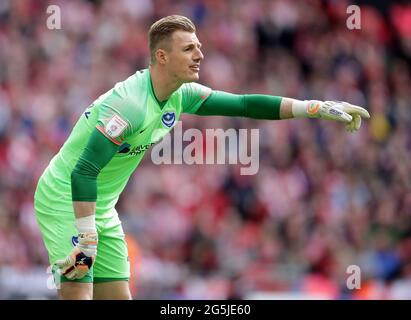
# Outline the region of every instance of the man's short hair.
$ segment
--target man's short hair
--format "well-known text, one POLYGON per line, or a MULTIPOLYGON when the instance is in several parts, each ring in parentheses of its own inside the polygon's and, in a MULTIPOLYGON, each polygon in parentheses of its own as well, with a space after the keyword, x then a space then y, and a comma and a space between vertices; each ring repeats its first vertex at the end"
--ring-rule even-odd
POLYGON ((169 51, 169 41, 172 35, 176 31, 185 31, 195 33, 196 29, 194 25, 191 20, 184 16, 178 15, 170 15, 159 20, 153 23, 149 30, 149 45, 151 61, 153 64, 156 60, 155 55, 156 50, 161 46, 169 51))

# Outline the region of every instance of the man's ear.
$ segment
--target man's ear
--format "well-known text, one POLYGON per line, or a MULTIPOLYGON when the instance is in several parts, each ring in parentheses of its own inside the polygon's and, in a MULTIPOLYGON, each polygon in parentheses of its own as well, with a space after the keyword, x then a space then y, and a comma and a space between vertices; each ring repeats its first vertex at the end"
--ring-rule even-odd
POLYGON ((164 65, 167 61, 167 55, 164 49, 157 49, 155 53, 155 55, 157 63, 164 65))

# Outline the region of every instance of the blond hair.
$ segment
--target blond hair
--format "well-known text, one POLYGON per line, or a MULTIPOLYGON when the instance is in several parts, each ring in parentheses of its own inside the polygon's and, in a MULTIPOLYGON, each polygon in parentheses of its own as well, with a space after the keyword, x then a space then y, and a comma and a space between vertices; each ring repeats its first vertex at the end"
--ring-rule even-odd
POLYGON ((155 56, 155 52, 161 45, 164 49, 168 50, 170 49, 169 45, 169 41, 173 33, 178 30, 185 31, 193 33, 196 32, 195 26, 190 19, 184 16, 178 15, 170 15, 159 20, 152 24, 149 30, 149 45, 151 62, 153 63, 156 61, 155 56))

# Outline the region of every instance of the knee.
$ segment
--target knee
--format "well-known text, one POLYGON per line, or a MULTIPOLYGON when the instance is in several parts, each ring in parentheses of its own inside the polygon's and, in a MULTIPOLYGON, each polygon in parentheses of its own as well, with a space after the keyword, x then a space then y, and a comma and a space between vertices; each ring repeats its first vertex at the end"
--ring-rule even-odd
POLYGON ((131 294, 129 289, 128 282, 124 281, 112 281, 114 282, 96 283, 94 284, 94 288, 93 299, 98 300, 131 300, 132 298, 131 294))
POLYGON ((86 283, 73 283, 69 282, 71 283, 63 283, 60 290, 59 291, 59 299, 62 300, 91 300, 93 299, 93 295, 92 284, 86 283))

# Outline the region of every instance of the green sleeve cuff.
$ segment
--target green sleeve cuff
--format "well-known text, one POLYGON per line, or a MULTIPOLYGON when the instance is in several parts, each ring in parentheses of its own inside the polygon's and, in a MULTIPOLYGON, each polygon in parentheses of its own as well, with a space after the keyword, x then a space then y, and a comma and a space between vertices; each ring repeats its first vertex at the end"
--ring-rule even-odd
POLYGON ((101 170, 112 158, 118 149, 118 146, 103 135, 98 129, 94 129, 86 146, 79 158, 77 163, 71 174, 72 201, 82 201, 95 202, 97 199, 97 177, 101 170))
POLYGON ((282 97, 276 96, 255 94, 247 95, 237 95, 221 91, 213 91, 212 93, 196 112, 197 115, 208 116, 235 116, 252 118, 257 119, 277 120, 280 119, 280 108, 282 97))

